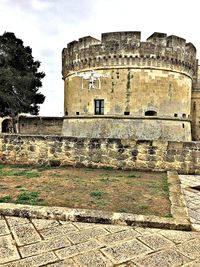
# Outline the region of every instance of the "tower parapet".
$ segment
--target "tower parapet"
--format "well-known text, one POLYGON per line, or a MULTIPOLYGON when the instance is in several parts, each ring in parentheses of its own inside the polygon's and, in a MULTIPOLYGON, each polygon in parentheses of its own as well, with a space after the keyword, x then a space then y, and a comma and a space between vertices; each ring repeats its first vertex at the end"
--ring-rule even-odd
POLYGON ((185 39, 174 35, 167 36, 167 34, 155 32, 151 36, 147 38, 146 42, 141 42, 141 33, 137 31, 129 31, 127 32, 117 32, 103 33, 100 41, 90 36, 84 37, 70 43, 63 49, 62 56, 62 70, 63 78, 75 72, 87 69, 102 68, 108 67, 109 68, 117 67, 144 68, 150 68, 163 69, 181 72, 192 78, 196 75, 197 68, 196 55, 196 47, 191 43, 187 43, 185 39))

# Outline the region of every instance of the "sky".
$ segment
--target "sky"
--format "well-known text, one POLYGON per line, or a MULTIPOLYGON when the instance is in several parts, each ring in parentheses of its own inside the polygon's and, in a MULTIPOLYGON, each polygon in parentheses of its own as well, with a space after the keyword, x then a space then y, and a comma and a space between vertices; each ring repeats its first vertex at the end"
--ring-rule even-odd
POLYGON ((187 42, 192 42, 199 52, 196 56, 200 57, 200 33, 198 29, 200 21, 199 10, 200 0, 106 0, 0 0, 0 35, 6 32, 14 32, 17 38, 22 39, 25 46, 30 46, 35 60, 39 60, 41 64, 40 70, 45 72, 46 76, 43 80, 43 86, 40 90, 46 97, 44 104, 41 105, 40 112, 40 116, 63 116, 64 112, 64 84, 61 74, 61 54, 62 50, 69 42, 88 35, 100 39, 103 32, 122 31, 141 31, 143 42, 154 32, 162 32, 171 35, 176 35, 186 39, 187 42))

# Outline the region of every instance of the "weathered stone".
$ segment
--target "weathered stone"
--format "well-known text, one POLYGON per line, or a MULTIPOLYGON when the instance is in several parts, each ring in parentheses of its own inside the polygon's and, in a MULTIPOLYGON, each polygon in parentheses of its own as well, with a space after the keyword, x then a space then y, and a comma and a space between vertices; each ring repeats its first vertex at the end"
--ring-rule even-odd
POLYGON ((0 239, 0 264, 15 260, 20 259, 20 256, 15 245, 14 246, 14 241, 10 235, 6 235, 8 236, 1 236, 0 239))
POLYGON ((112 262, 107 258, 100 252, 90 252, 74 257, 75 263, 76 261, 79 265, 80 266, 85 266, 102 267, 113 266, 112 262))
POLYGON ((174 243, 167 239, 163 237, 158 234, 153 234, 151 235, 140 237, 137 238, 140 240, 149 247, 153 249, 154 250, 160 250, 166 247, 169 247, 167 248, 174 246, 174 243))
POLYGON ((77 228, 73 225, 70 223, 60 226, 44 229, 40 230, 40 233, 45 239, 53 237, 58 236, 66 235, 71 232, 77 231, 77 228))
POLYGON ((103 246, 98 242, 96 240, 92 240, 85 242, 82 243, 82 240, 80 241, 81 243, 79 244, 70 246, 63 248, 60 249, 55 251, 56 255, 61 259, 63 259, 71 257, 79 254, 85 252, 97 249, 103 246))
POLYGON ((171 249, 169 250, 159 251, 159 252, 151 254, 151 255, 144 257, 138 260, 133 260, 133 262, 137 263, 137 265, 141 266, 150 267, 154 267, 163 266, 167 267, 176 266, 181 266, 188 261, 188 259, 180 253, 174 250, 175 249, 171 249))
POLYGON ((136 240, 133 240, 126 242, 113 246, 102 249, 102 252, 110 258, 117 264, 136 258, 140 256, 145 255, 151 252, 152 252, 152 250, 141 242, 135 239, 136 240))
POLYGON ((80 232, 82 233, 71 233, 67 234, 67 236, 70 240, 71 241, 75 244, 80 242, 81 241, 86 241, 92 238, 98 237, 108 234, 108 233, 105 229, 99 228, 90 228, 92 229, 87 229, 80 232))

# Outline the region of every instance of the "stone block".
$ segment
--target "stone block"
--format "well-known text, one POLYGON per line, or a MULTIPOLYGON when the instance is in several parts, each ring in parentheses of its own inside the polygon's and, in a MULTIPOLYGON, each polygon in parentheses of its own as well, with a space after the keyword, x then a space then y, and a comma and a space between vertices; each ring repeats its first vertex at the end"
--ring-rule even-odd
POLYGON ((98 242, 99 241, 94 240, 90 240, 86 242, 81 242, 80 244, 68 246, 55 251, 55 254, 61 259, 63 259, 73 257, 81 253, 90 251, 95 250, 101 247, 103 245, 98 242))
POLYGON ((9 235, 5 236, 1 236, 0 239, 0 264, 6 263, 7 262, 16 260, 20 259, 20 256, 15 245, 14 246, 14 241, 11 236, 12 235, 9 235))
POLYGON ((107 247, 102 249, 102 252, 110 258, 111 258, 114 263, 117 264, 130 260, 137 258, 152 252, 152 250, 141 242, 135 239, 136 240, 133 240, 125 242, 112 246, 107 247))
POLYGON ((166 267, 177 266, 181 266, 188 262, 188 259, 180 253, 173 249, 169 249, 161 251, 160 251, 147 256, 140 259, 136 261, 132 261, 138 264, 137 265, 141 266, 150 267, 164 266, 166 267))
POLYGON ((78 263, 76 264, 79 264, 79 266, 90 266, 97 267, 108 266, 113 266, 113 263, 100 252, 99 251, 95 252, 97 251, 93 252, 88 252, 81 255, 81 254, 75 257, 74 256, 74 261, 78 263))

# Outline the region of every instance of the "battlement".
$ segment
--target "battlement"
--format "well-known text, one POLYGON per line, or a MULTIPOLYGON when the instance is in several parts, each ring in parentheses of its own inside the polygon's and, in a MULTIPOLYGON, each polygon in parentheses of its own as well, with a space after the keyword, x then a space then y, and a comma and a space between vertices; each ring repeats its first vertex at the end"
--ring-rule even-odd
POLYGON ((197 68, 196 49, 192 43, 187 43, 185 39, 174 35, 167 36, 167 34, 155 32, 144 42, 141 41, 141 32, 135 31, 129 31, 125 32, 115 32, 103 33, 101 37, 101 41, 90 36, 84 37, 70 43, 63 49, 62 56, 62 65, 63 63, 62 72, 64 77, 74 72, 87 69, 111 67, 124 67, 155 68, 173 70, 187 74, 192 78, 196 75, 197 68))

